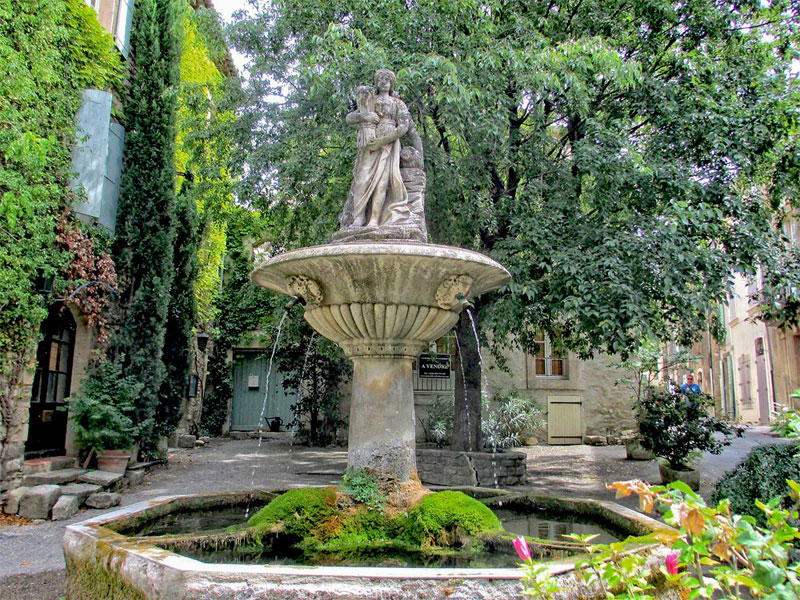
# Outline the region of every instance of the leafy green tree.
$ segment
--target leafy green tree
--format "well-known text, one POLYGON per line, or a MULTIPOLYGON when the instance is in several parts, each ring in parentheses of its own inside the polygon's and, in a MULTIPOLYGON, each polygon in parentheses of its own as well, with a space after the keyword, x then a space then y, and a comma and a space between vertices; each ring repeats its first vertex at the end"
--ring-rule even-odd
POLYGON ((178 424, 182 402, 186 398, 192 366, 192 344, 194 327, 197 315, 194 286, 198 270, 198 258, 197 253, 199 240, 198 219, 191 182, 187 181, 177 199, 176 204, 175 224, 176 228, 173 250, 173 280, 171 286, 162 359, 166 370, 160 393, 160 400, 156 408, 156 429, 160 435, 169 435, 178 424))
POLYGON ((226 261, 226 274, 221 291, 217 299, 218 317, 215 322, 214 343, 209 357, 207 391, 204 398, 200 427, 211 435, 220 435, 226 420, 228 407, 233 396, 232 379, 233 364, 228 359, 228 354, 234 346, 244 343, 246 334, 261 329, 269 329, 269 325, 276 324, 279 317, 280 299, 250 281, 249 274, 254 265, 248 250, 244 244, 246 237, 252 237, 252 232, 263 228, 257 214, 246 213, 237 221, 232 220, 228 235, 228 253, 226 261))
POLYGON ((114 257, 121 287, 122 320, 112 342, 112 350, 127 376, 135 375, 143 385, 137 404, 135 415, 142 449, 149 452, 155 445, 155 415, 165 371, 162 355, 173 274, 173 246, 175 235, 175 164, 176 110, 181 44, 178 0, 142 0, 136 3, 131 39, 132 73, 125 111, 126 127, 125 153, 114 246, 114 257))
MULTIPOLYGON (((423 140, 428 183, 427 210, 432 240, 487 252, 510 269, 514 283, 477 302, 478 329, 489 327, 495 344, 519 344, 530 352, 538 330, 547 333, 556 348, 569 348, 588 358, 595 350, 625 356, 644 338, 690 342, 704 330, 708 305, 726 300, 733 272, 753 275, 762 264, 768 290, 775 290, 776 311, 789 319, 799 291, 787 278, 794 264, 771 223, 787 199, 795 198, 800 160, 796 136, 797 85, 789 66, 797 54, 797 13, 787 1, 738 3, 605 0, 396 2, 384 0, 284 0, 253 3, 254 11, 234 25, 232 42, 251 58, 248 105, 239 125, 249 170, 240 193, 283 224, 282 242, 288 247, 319 242, 337 226, 336 217, 347 195, 355 153, 354 134, 344 121, 353 89, 384 65, 398 71, 398 94, 407 103, 423 140)), ((477 347, 464 348, 468 406, 479 416, 480 386, 476 384, 477 347)), ((457 328, 463 343, 471 329, 463 317, 457 328)))

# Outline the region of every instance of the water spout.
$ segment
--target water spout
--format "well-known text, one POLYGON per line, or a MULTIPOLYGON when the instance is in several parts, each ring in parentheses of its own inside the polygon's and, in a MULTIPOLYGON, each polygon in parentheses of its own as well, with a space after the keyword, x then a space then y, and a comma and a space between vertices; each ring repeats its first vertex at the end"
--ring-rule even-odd
POLYGON ((284 311, 288 312, 298 304, 305 305, 305 302, 301 296, 293 296, 291 300, 284 306, 284 311))
POLYGON ((456 296, 456 300, 460 303, 462 309, 469 309, 474 307, 474 305, 463 295, 465 294, 459 294, 456 296))

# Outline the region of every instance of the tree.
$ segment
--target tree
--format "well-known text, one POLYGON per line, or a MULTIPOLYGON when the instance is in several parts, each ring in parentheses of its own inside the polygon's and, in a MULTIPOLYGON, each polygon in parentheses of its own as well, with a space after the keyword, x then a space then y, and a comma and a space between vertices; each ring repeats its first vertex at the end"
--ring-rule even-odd
POLYGON ((169 436, 180 421, 182 404, 186 397, 191 373, 193 352, 192 348, 193 332, 197 316, 194 288, 198 270, 198 258, 197 253, 199 240, 198 219, 191 182, 186 181, 176 201, 175 225, 176 229, 173 248, 173 279, 170 291, 162 359, 165 366, 165 376, 161 385, 160 400, 156 408, 156 429, 160 435, 169 436))
POLYGON ((142 449, 148 451, 155 447, 155 415, 165 371, 162 355, 173 274, 173 245, 175 234, 175 168, 176 102, 179 79, 180 39, 179 5, 176 0, 141 0, 136 6, 131 37, 133 65, 128 101, 125 108, 126 128, 125 152, 114 247, 114 256, 121 288, 122 320, 111 344, 112 354, 122 367, 125 376, 136 376, 143 385, 137 404, 135 416, 142 449))
MULTIPOLYGON (((285 223, 283 241, 288 246, 321 241, 334 227, 350 183, 355 145, 344 120, 352 90, 385 65, 398 71, 398 92, 410 108, 425 147, 429 228, 433 241, 469 247, 492 255, 510 270, 514 281, 502 291, 482 298, 476 307, 478 331, 491 328, 493 342, 534 350, 537 332, 545 332, 557 349, 569 348, 588 358, 597 350, 626 357, 643 339, 676 340, 686 346, 704 330, 708 305, 726 300, 733 272, 753 275, 762 264, 769 289, 781 290, 778 307, 791 306, 798 287, 785 284, 791 266, 772 220, 797 187, 800 159, 795 131, 798 88, 789 66, 796 53, 797 13, 784 2, 727 4, 703 0, 691 2, 601 0, 401 2, 352 0, 283 1, 253 4, 259 10, 233 27, 233 45, 253 58, 247 86, 250 101, 240 123, 249 171, 241 193, 285 223)), ((480 403, 480 392, 472 382, 468 405, 480 403)), ((475 355, 466 353, 464 363, 475 365, 475 355)), ((461 336, 469 330, 462 315, 461 336)))
POLYGON ((283 331, 283 338, 278 349, 279 357, 277 364, 284 376, 284 388, 298 390, 298 400, 292 407, 294 418, 290 427, 312 446, 323 446, 336 442, 337 429, 344 423, 339 411, 339 390, 344 379, 352 373, 350 362, 338 346, 316 334, 302 317, 302 311, 295 309, 290 314, 283 331))

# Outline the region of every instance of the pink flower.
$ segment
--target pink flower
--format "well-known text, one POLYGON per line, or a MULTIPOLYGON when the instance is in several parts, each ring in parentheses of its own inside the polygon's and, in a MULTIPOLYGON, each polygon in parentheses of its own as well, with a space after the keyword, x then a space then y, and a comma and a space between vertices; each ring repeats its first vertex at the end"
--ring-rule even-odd
POLYGON ((667 573, 671 575, 677 575, 679 571, 679 557, 677 553, 672 553, 666 556, 665 565, 667 573))
POLYGON ((531 559, 532 555, 529 547, 527 542, 525 538, 520 536, 516 538, 513 542, 513 544, 521 560, 526 561, 531 559))

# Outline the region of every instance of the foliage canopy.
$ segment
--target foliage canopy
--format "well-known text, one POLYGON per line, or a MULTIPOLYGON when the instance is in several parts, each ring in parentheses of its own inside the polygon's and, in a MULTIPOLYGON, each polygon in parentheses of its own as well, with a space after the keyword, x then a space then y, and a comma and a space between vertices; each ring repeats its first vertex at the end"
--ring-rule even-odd
POLYGON ((409 106, 424 144, 428 184, 427 207, 433 241, 470 247, 489 253, 510 269, 514 280, 480 317, 500 342, 515 339, 532 350, 536 331, 544 330, 555 344, 589 355, 596 350, 625 355, 643 338, 688 342, 704 331, 708 304, 725 300, 733 272, 753 275, 761 263, 778 313, 797 295, 797 284, 787 280, 795 263, 772 226, 772 218, 797 189, 797 88, 789 64, 796 56, 796 19, 784 1, 738 3, 599 0, 399 2, 380 0, 253 1, 254 11, 233 27, 233 44, 251 58, 248 105, 240 121, 241 147, 250 168, 240 193, 284 225, 279 240, 287 246, 320 242, 333 229, 350 184, 356 144, 344 118, 352 91, 379 67, 391 67, 398 73, 398 94, 409 106))

